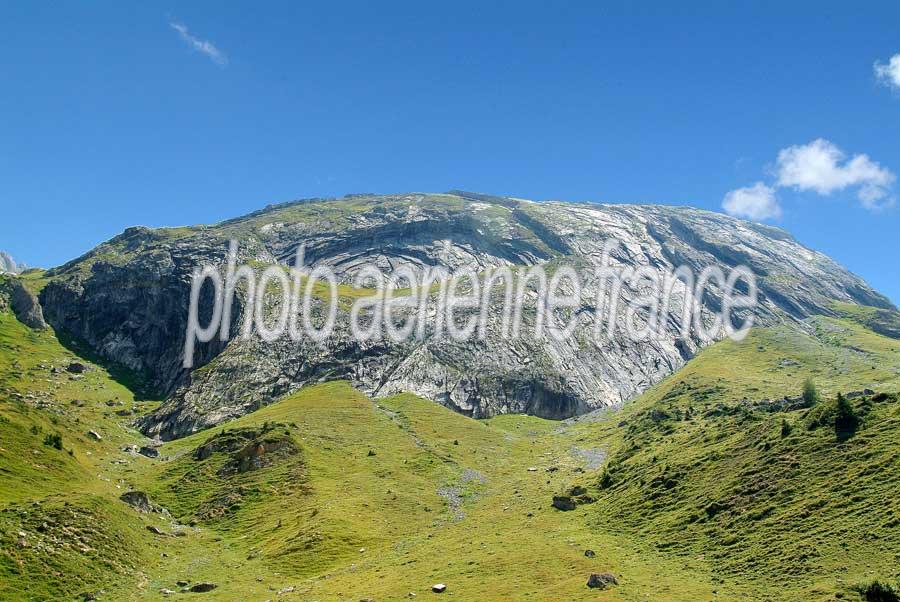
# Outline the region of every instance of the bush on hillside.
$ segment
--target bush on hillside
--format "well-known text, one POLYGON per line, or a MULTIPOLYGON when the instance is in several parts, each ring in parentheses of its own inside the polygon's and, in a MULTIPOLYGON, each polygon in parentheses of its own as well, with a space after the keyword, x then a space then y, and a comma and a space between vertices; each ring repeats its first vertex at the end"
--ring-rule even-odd
POLYGON ((859 425, 859 418, 850 402, 840 393, 838 393, 836 404, 834 423, 835 433, 840 437, 847 437, 854 434, 859 425))
POLYGON ((868 584, 860 586, 857 589, 867 602, 900 602, 900 592, 888 583, 883 583, 876 580, 868 584))
POLYGON ((803 383, 802 396, 803 401, 809 405, 817 404, 820 399, 820 396, 817 387, 811 378, 807 378, 803 383))
POLYGON ((792 428, 790 424, 783 417, 781 425, 781 437, 784 438, 790 435, 792 428))
POLYGON ((52 434, 47 434, 43 442, 45 446, 52 447, 58 450, 62 450, 62 439, 61 434, 57 433, 52 434))

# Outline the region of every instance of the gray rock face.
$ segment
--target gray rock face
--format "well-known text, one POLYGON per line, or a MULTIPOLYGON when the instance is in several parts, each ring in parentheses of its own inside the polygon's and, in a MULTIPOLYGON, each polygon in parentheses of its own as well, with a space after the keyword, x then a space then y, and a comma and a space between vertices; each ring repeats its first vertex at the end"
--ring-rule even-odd
MULTIPOLYGON (((187 376, 181 357, 184 344, 192 269, 196 266, 223 261, 224 250, 219 237, 209 235, 201 228, 182 236, 166 230, 158 231, 135 227, 79 258, 48 273, 53 279, 41 292, 40 300, 48 321, 57 329, 84 342, 100 355, 132 371, 153 395, 168 395, 187 376)), ((196 348, 197 366, 202 365, 221 351, 225 345, 217 339, 196 348)), ((200 319, 208 320, 212 310, 210 303, 201 304, 200 319)), ((274 260, 267 253, 259 257, 242 254, 240 260, 274 260)), ((241 316, 242 303, 239 298, 235 304, 235 320, 241 316)))
POLYGON ((9 305, 20 322, 33 329, 39 330, 47 327, 44 319, 42 309, 36 297, 16 277, 4 277, 4 281, 0 281, 0 295, 8 299, 9 305))
MULTIPOLYGON (((830 314, 834 299, 892 309, 890 302, 828 257, 804 247, 783 231, 709 212, 682 207, 542 203, 464 193, 437 195, 354 196, 336 200, 311 200, 276 206, 213 226, 162 230, 133 228, 82 257, 51 272, 52 279, 40 296, 49 323, 86 343, 102 356, 142 374, 153 391, 168 397, 159 409, 139 422, 143 432, 169 440, 255 410, 304 385, 330 379, 346 379, 375 397, 409 390, 470 416, 483 417, 511 411, 561 419, 620 402, 636 395, 682 366, 705 343, 694 335, 682 339, 678 327, 685 284, 676 281, 661 340, 630 341, 619 337, 597 339, 591 335, 597 309, 590 300, 599 283, 586 279, 574 337, 558 340, 550 335, 503 338, 501 303, 492 304, 484 338, 460 342, 428 332, 423 339, 396 343, 386 339, 358 342, 349 335, 347 307, 341 307, 334 335, 321 345, 304 338, 296 343, 286 338, 273 343, 235 338, 246 305, 239 289, 232 316, 231 338, 198 346, 193 372, 181 368, 192 270, 203 263, 223 264, 228 239, 240 240, 240 262, 292 263, 297 245, 304 243, 306 266, 329 265, 347 282, 364 263, 374 262, 386 271, 402 266, 486 269, 493 266, 570 265, 591 268, 600 261, 605 240, 615 237, 622 246, 612 257, 617 265, 650 268, 664 274, 683 264, 699 273, 704 267, 747 265, 757 276, 760 303, 755 310, 756 323, 798 322, 812 313, 830 314)), ((704 315, 718 310, 721 291, 713 290, 703 299, 704 315)), ((201 303, 201 324, 211 315, 211 302, 201 303)), ((533 324, 534 315, 525 313, 525 328, 533 324)))

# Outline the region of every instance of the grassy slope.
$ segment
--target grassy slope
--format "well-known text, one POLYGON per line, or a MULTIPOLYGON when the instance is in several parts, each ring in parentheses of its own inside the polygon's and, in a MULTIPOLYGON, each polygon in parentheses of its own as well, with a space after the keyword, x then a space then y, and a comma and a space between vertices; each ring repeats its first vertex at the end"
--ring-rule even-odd
MULTIPOLYGON (((152 407, 152 403, 135 404, 129 392, 93 363, 83 381, 50 371, 77 358, 58 343, 50 330, 34 334, 7 313, 0 314, 0 401, 0 528, 2 532, 0 599, 76 599, 82 592, 103 590, 106 599, 158 599, 161 588, 177 589, 177 579, 218 583, 213 599, 266 599, 275 591, 295 586, 283 599, 389 599, 405 597, 409 591, 426 592, 433 582, 445 581, 459 599, 476 599, 487 592, 533 599, 597 598, 583 586, 590 571, 610 570, 632 574, 608 599, 628 599, 629 592, 659 591, 658 574, 680 579, 680 568, 615 536, 590 532, 583 523, 548 507, 551 494, 570 484, 581 461, 570 454, 570 441, 552 435, 557 424, 530 417, 506 416, 487 422, 474 421, 407 394, 374 403, 341 382, 312 387, 222 428, 232 429, 272 422, 287 431, 300 448, 300 471, 278 465, 227 479, 185 477, 200 464, 189 453, 222 427, 167 444, 162 451, 167 460, 156 461, 120 451, 125 444, 146 442, 114 410, 152 407), (148 490, 154 502, 168 507, 176 519, 136 512, 117 499, 130 488, 148 490), (240 504, 224 515, 187 528, 201 503, 237 492, 241 494, 240 504), (48 431, 62 434, 64 450, 57 450, 41 443, 48 431), (184 537, 160 537, 145 530, 147 524, 184 537), (438 491, 447 488, 461 501, 454 508, 438 491), (584 548, 603 550, 594 560, 583 557, 584 548), (93 441, 86 430, 101 432, 103 441, 93 441), (17 546, 20 530, 26 534, 27 547, 17 546), (562 467, 554 473, 544 471, 551 463, 562 467), (107 406, 106 400, 121 400, 123 405, 107 406)), ((687 601, 710 589, 700 576, 681 585, 663 586, 687 601)), ((222 460, 215 455, 208 460, 217 468, 222 460)))
POLYGON ((65 368, 75 357, 60 346, 50 332, 34 333, 19 323, 9 312, 0 313, 0 530, 3 544, 0 553, 0 599, 48 598, 88 591, 112 579, 137 579, 138 566, 147 558, 148 548, 140 522, 131 517, 122 503, 118 502, 114 471, 107 469, 114 448, 131 437, 109 416, 113 410, 104 403, 108 400, 121 400, 125 409, 132 404, 131 394, 95 367, 81 380, 74 380, 66 373, 52 373, 50 367, 65 368), (50 433, 62 433, 62 451, 42 443, 50 433), (90 428, 100 433, 104 440, 97 443, 86 433, 90 428), (18 545, 20 531, 26 534, 24 547, 18 545), (71 403, 74 399, 84 403, 80 408, 71 403))
POLYGON ((410 591, 424 596, 433 582, 448 583, 448 596, 463 600, 495 599, 568 600, 829 599, 848 585, 873 577, 896 578, 898 472, 897 401, 872 403, 863 428, 847 442, 838 443, 831 428, 805 429, 806 412, 733 411, 744 402, 796 394, 804 377, 813 375, 826 397, 851 388, 898 391, 900 344, 845 320, 817 319, 807 336, 787 329, 757 330, 743 343, 724 342, 707 349, 684 369, 623 409, 564 424, 517 415, 476 422, 408 394, 372 402, 342 382, 314 386, 226 425, 164 445, 160 461, 120 452, 122 445, 146 441, 113 411, 135 407, 144 412, 152 403, 135 404, 130 393, 96 365, 82 381, 49 371, 75 358, 49 332, 33 333, 3 312, 0 325, 0 599, 70 598, 83 591, 106 590, 105 599, 158 599, 160 588, 178 589, 175 580, 212 581, 220 586, 205 599, 269 599, 291 586, 279 599, 312 600, 405 599, 410 591), (266 425, 280 437, 289 438, 300 451, 257 471, 219 477, 227 454, 195 461, 192 450, 222 432, 266 425), (550 508, 550 498, 576 483, 587 485, 598 501, 567 513, 550 508), (139 514, 117 499, 130 487, 146 491, 175 515, 139 514), (604 469, 584 463, 582 451, 610 453, 612 487, 597 487, 604 469), (587 574, 604 571, 618 574, 621 585, 602 593, 585 588, 587 574), (41 444, 46 432, 62 433, 63 452, 41 444), (144 529, 148 523, 183 537, 157 536, 144 529), (795 426, 789 437, 779 435, 782 417, 795 426), (17 547, 18 531, 25 531, 28 548, 17 547), (99 443, 85 434, 89 427, 104 435, 99 443), (711 517, 704 510, 714 502, 722 507, 711 517))
MULTIPOLYGON (((661 383, 615 417, 622 428, 610 429, 607 441, 614 450, 607 469, 611 483, 599 492, 599 502, 592 507, 595 525, 616 523, 637 540, 649 542, 673 557, 701 560, 722 584, 719 588, 742 598, 831 600, 836 592, 850 597, 849 586, 878 577, 897 580, 900 543, 900 409, 895 395, 879 402, 855 400, 856 411, 864 415, 864 425, 850 440, 838 441, 829 415, 836 393, 867 388, 896 393, 900 384, 900 341, 882 337, 850 322, 819 317, 810 336, 787 329, 756 330, 743 343, 724 342, 707 349, 680 372, 661 383), (745 402, 799 395, 801 382, 809 376, 818 383, 824 400, 815 408, 784 411, 745 402), (781 436, 782 420, 792 427, 789 435, 781 436), (825 426, 812 427, 825 413, 825 426)), ((593 433, 594 425, 579 427, 593 433)))
POLYGON ((839 315, 867 327, 873 331, 892 338, 900 338, 900 312, 892 310, 863 306, 840 302, 835 302, 831 308, 839 315))
MULTIPOLYGON (((245 488, 239 508, 207 526, 249 554, 238 566, 215 570, 211 563, 188 577, 211 579, 223 584, 219 595, 251 597, 294 585, 297 599, 401 599, 411 592, 423 593, 439 580, 450 584, 455 597, 474 600, 487 595, 545 600, 598 598, 583 585, 591 572, 609 570, 630 574, 618 591, 609 593, 606 599, 632 599, 641 592, 667 592, 675 599, 691 600, 710 591, 710 582, 701 575, 685 581, 680 565, 671 564, 648 548, 637 548, 613 534, 593 532, 575 513, 564 514, 550 508, 551 494, 571 484, 581 461, 570 453, 571 441, 553 434, 559 425, 531 417, 507 416, 479 423, 409 394, 372 402, 342 382, 314 386, 227 425, 168 444, 164 450, 178 459, 155 467, 144 476, 153 498, 190 521, 196 508, 183 501, 183 476, 201 464, 190 452, 219 432, 270 424, 279 432, 287 431, 300 446, 305 470, 292 481, 279 480, 276 467, 261 470, 245 488), (438 492, 452 488, 460 501, 454 508, 438 492), (582 554, 587 547, 603 551, 591 560, 582 554), (659 575, 669 575, 664 586, 659 584, 659 575), (259 497, 253 489, 269 492, 259 497)), ((208 498, 208 492, 195 490, 192 497, 208 498)))

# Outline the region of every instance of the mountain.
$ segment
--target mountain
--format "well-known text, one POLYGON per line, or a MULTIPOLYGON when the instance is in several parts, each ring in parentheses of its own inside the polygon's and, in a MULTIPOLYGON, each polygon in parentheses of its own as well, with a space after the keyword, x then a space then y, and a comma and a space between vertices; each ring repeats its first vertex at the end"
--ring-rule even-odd
MULTIPOLYGON (((897 601, 900 536, 900 313, 856 276, 779 230, 688 208, 540 203, 457 192, 445 195, 358 196, 284 204, 217 225, 153 230, 135 227, 62 267, 0 276, 0 600, 163 600, 180 593, 209 600, 395 600, 447 595, 456 600, 897 601), (352 303, 371 294, 350 281, 370 258, 385 267, 477 264, 480 276, 491 266, 592 267, 609 237, 621 240, 615 263, 667 272, 677 265, 750 266, 757 275, 761 303, 752 310, 757 323, 742 339, 679 337, 677 315, 666 313, 661 341, 595 340, 587 333, 592 303, 577 303, 565 316, 580 319, 573 338, 496 336, 502 317, 491 307, 484 341, 355 342, 341 329, 324 344, 215 338, 195 349, 200 362, 188 371, 182 360, 193 269, 204 262, 222 266, 229 239, 240 240, 240 262, 278 273, 305 241, 307 265, 332 265, 341 276, 338 309, 344 320, 352 303)), ((711 289, 697 315, 709 317, 722 302, 722 287, 711 289)), ((239 288, 232 334, 250 310, 248 290, 239 288)), ((331 293, 319 286, 314 309, 321 310, 331 293)), ((200 297, 202 323, 212 314, 211 300, 200 297)), ((261 311, 270 319, 279 308, 268 300, 261 311)))
MULTIPOLYGON (((629 400, 678 369, 708 343, 694 334, 684 338, 678 330, 685 285, 676 280, 673 304, 663 318, 663 337, 647 341, 591 340, 590 331, 599 310, 589 300, 600 285, 590 278, 584 285, 584 302, 573 310, 579 319, 575 336, 561 342, 548 335, 507 339, 500 335, 502 312, 490 311, 484 339, 459 342, 427 333, 422 341, 356 341, 348 331, 349 303, 361 292, 346 285, 341 288, 336 331, 324 347, 313 342, 242 340, 236 336, 247 302, 239 289, 228 340, 198 345, 196 370, 182 368, 192 269, 206 263, 222 266, 229 239, 240 241, 240 261, 260 266, 292 263, 297 246, 304 243, 306 266, 331 266, 346 284, 366 262, 388 269, 403 265, 485 269, 501 266, 595 266, 601 259, 605 241, 614 237, 622 245, 611 257, 621 265, 650 268, 662 276, 684 265, 698 273, 708 265, 727 271, 744 264, 757 274, 760 302, 754 313, 757 324, 799 323, 813 314, 835 315, 834 301, 893 310, 891 303, 858 278, 822 254, 803 247, 782 230, 691 208, 642 205, 601 205, 530 201, 460 192, 444 194, 356 195, 339 199, 313 199, 273 206, 217 225, 164 229, 132 228, 76 260, 50 271, 40 299, 48 322, 95 353, 137 375, 150 395, 168 398, 158 411, 140 421, 143 432, 170 440, 242 415, 306 385, 324 380, 345 379, 375 397, 410 391, 474 418, 519 412, 558 420, 629 400)), ((720 286, 703 298, 704 316, 721 308, 720 286)), ((532 327, 534 315, 522 318, 532 327)))
POLYGON ((24 264, 17 264, 10 254, 4 251, 0 251, 0 273, 11 273, 15 274, 24 270, 25 268, 24 264))

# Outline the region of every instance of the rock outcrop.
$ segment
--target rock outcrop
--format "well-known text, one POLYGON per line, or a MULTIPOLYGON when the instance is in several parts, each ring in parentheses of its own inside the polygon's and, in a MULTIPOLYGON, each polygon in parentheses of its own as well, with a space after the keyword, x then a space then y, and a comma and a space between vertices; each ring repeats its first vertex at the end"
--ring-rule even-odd
POLYGON ((7 302, 18 320, 34 330, 46 329, 46 325, 41 307, 35 295, 17 278, 8 276, 0 280, 0 296, 5 297, 5 301, 0 304, 7 302))
POLYGON ((129 491, 120 495, 120 499, 127 504, 139 511, 147 513, 154 512, 159 512, 161 509, 151 502, 147 494, 141 491, 129 491))
POLYGON ((219 471, 220 476, 231 474, 248 472, 261 469, 298 454, 300 449, 284 429, 284 425, 265 425, 265 428, 255 429, 233 429, 213 436, 196 449, 193 454, 194 459, 200 461, 206 460, 215 453, 225 454, 228 458, 219 471), (276 433, 276 428, 283 429, 276 433))

